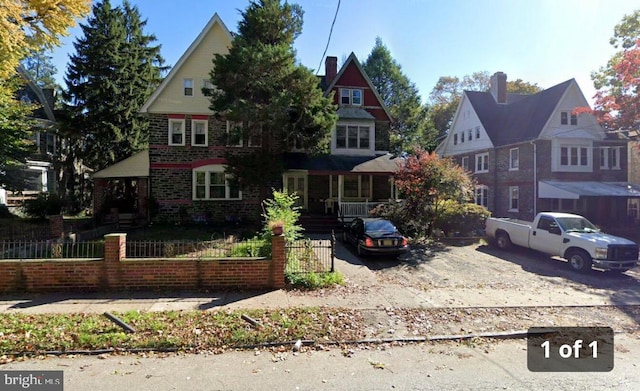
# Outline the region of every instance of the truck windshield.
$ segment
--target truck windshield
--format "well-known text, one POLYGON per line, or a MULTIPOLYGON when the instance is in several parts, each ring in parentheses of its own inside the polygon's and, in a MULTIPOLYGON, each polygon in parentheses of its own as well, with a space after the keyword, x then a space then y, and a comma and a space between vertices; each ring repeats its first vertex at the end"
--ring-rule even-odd
POLYGON ((563 230, 567 232, 599 232, 599 229, 586 219, 581 217, 559 217, 557 219, 558 223, 563 230))

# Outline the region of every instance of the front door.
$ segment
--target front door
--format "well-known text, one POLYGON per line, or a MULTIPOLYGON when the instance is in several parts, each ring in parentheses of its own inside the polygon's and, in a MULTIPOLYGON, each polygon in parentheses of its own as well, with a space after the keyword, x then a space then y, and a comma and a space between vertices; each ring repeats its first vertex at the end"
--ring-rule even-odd
POLYGON ((285 176, 285 190, 289 193, 296 193, 299 197, 295 205, 303 209, 307 209, 307 177, 306 173, 298 173, 294 174, 288 173, 285 176))

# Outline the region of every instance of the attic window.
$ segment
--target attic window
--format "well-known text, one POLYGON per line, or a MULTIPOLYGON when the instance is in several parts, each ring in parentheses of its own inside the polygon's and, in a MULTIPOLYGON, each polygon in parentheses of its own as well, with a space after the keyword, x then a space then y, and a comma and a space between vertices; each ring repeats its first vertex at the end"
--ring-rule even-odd
POLYGON ((193 96, 193 79, 184 79, 183 83, 184 91, 184 96, 193 96))
POLYGON ((358 89, 340 88, 340 103, 343 105, 362 105, 362 89, 358 89))

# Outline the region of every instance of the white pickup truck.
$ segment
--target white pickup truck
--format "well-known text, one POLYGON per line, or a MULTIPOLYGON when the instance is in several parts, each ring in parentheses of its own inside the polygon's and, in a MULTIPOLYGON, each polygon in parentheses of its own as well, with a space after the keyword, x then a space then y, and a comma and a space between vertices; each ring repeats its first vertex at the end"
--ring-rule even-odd
POLYGON ((603 233, 584 217, 575 214, 548 212, 538 213, 533 222, 504 218, 487 218, 486 223, 486 234, 491 242, 501 249, 508 249, 512 244, 533 249, 554 256, 558 256, 566 259, 574 270, 584 272, 591 270, 592 266, 608 270, 625 271, 638 266, 639 247, 633 241, 603 233))

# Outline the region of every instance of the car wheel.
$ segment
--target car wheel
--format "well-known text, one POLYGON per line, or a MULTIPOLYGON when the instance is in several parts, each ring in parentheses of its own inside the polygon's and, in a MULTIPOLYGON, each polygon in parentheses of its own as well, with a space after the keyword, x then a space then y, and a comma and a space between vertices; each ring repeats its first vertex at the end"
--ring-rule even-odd
POLYGON ((503 232, 501 232, 496 235, 496 244, 499 249, 505 250, 509 249, 512 245, 510 238, 508 234, 503 232))
POLYGON ((568 252, 567 257, 569 264, 573 270, 584 273, 590 271, 592 267, 592 259, 589 254, 582 250, 572 250, 568 252))
POLYGON ((358 256, 364 256, 365 254, 360 245, 361 244, 357 244, 356 249, 357 247, 357 252, 358 256))

